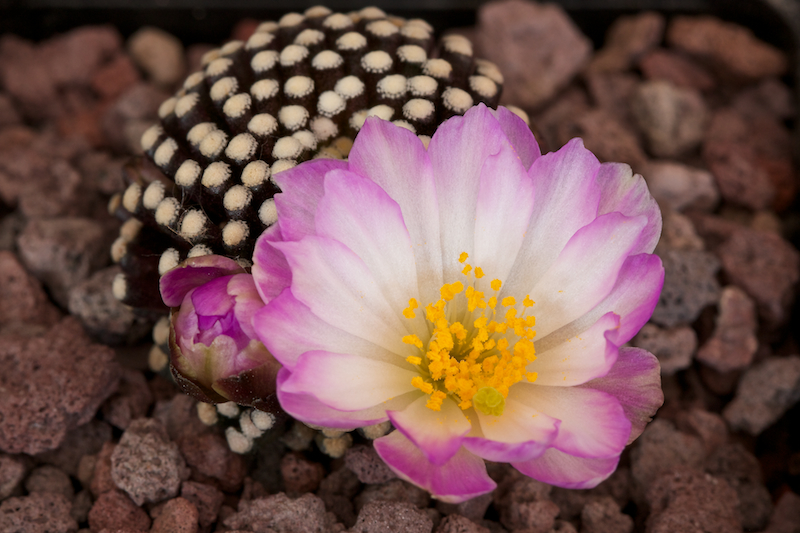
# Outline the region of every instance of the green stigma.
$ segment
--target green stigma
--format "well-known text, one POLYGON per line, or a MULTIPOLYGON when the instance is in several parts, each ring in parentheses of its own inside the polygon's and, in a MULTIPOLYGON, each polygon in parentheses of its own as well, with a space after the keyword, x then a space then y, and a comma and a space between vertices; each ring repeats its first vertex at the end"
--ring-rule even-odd
POLYGON ((475 394, 472 399, 474 406, 479 410, 485 414, 493 416, 499 416, 503 413, 505 405, 505 399, 501 393, 496 389, 492 387, 481 387, 475 394))

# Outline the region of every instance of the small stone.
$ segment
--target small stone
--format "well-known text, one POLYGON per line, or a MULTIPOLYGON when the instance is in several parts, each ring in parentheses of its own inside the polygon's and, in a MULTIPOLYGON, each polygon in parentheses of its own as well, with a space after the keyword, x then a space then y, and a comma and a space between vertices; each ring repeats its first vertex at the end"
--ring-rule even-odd
POLYGON ((64 495, 67 499, 72 500, 74 493, 71 480, 68 475, 61 470, 51 465, 44 465, 33 470, 25 481, 25 488, 28 493, 41 492, 51 492, 64 495))
POLYGON ((759 315, 774 327, 782 324, 788 319, 795 286, 800 278, 800 253, 789 243, 775 233, 745 229, 738 229, 719 247, 718 252, 724 271, 730 282, 744 290, 757 304, 759 315))
MULTIPOLYGON (((201 426, 206 430, 201 433, 193 435, 189 433, 182 436, 178 441, 182 453, 194 474, 193 478, 199 480, 213 479, 217 481, 224 492, 235 492, 241 487, 247 472, 243 457, 231 451, 224 437, 201 426)), ((195 415, 196 424, 201 424, 195 415)))
POLYGON ((104 419, 119 429, 127 429, 133 419, 145 417, 153 400, 152 394, 148 386, 145 376, 139 371, 125 368, 122 373, 119 389, 101 406, 104 419))
POLYGON ((632 342, 637 347, 642 348, 654 354, 660 361, 662 375, 671 375, 690 366, 697 346, 697 335, 690 326, 680 326, 669 329, 663 329, 649 322, 640 331, 632 342))
POLYGON ((774 511, 767 527, 763 533, 797 533, 800 522, 800 496, 791 491, 787 491, 782 494, 775 506, 774 511))
POLYGON ((686 533, 698 531, 713 533, 730 533, 742 531, 738 509, 736 492, 723 480, 704 473, 688 470, 679 470, 664 475, 656 480, 647 492, 647 500, 650 504, 651 509, 646 528, 647 533, 686 533))
POLYGON ((111 427, 105 422, 95 419, 70 431, 61 445, 55 450, 37 455, 36 460, 56 466, 70 476, 78 477, 79 464, 84 455, 98 453, 106 442, 110 441, 112 437, 111 427))
POLYGON ((177 496, 182 480, 188 479, 188 470, 176 444, 170 441, 163 426, 157 420, 141 418, 133 421, 122 436, 112 455, 112 477, 116 485, 127 493, 138 506, 146 502, 155 503, 177 496))
POLYGON ((646 181, 651 194, 663 206, 667 206, 676 211, 681 211, 692 208, 707 211, 713 210, 719 201, 720 195, 713 176, 710 172, 698 168, 694 168, 672 160, 664 160, 660 161, 650 161, 642 169, 642 174, 646 181))
POLYGON ((102 65, 119 52, 121 45, 121 37, 117 29, 110 25, 103 26, 83 26, 48 40, 40 45, 40 52, 48 63, 48 68, 58 85, 74 85, 89 86, 93 76, 102 65))
POLYGON ((8 95, 0 93, 0 128, 4 128, 8 126, 21 124, 22 118, 15 107, 13 102, 8 95))
POLYGON ((490 530, 459 514, 450 514, 444 518, 436 529, 436 533, 490 533, 490 530))
POLYGON ((198 530, 198 521, 199 517, 197 508, 189 501, 181 497, 177 497, 166 502, 163 506, 159 515, 154 519, 150 533, 196 533, 198 530))
POLYGON ((586 75, 586 85, 594 104, 614 117, 620 123, 633 130, 632 116, 630 110, 630 101, 640 82, 640 77, 626 72, 622 73, 591 73, 586 75))
POLYGON ((685 411, 681 411, 678 416, 677 421, 677 426, 682 432, 695 435, 700 438, 704 445, 706 452, 710 453, 726 442, 728 438, 728 431, 727 426, 723 418, 717 414, 696 408, 685 411))
POLYGON ((484 494, 457 504, 446 503, 441 501, 437 502, 436 507, 438 511, 447 516, 454 514, 459 515, 477 523, 482 520, 492 502, 492 494, 484 494))
POLYGON ((39 50, 31 43, 17 36, 6 33, 0 41, 0 55, 3 59, 0 63, 0 76, 3 80, 4 89, 15 101, 25 116, 36 121, 55 118, 64 112, 64 105, 57 93, 58 90, 54 76, 39 50))
POLYGON ((140 531, 149 531, 151 520, 147 513, 133 502, 126 494, 119 490, 112 490, 102 493, 94 503, 88 515, 88 520, 92 531, 99 531, 105 529, 114 530, 125 527, 140 531))
POLYGON ((92 89, 99 94, 102 99, 113 99, 123 93, 126 89, 139 81, 139 74, 130 58, 126 55, 120 54, 98 70, 92 78, 91 83, 92 89))
POLYGON ((505 77, 505 84, 501 101, 528 109, 537 107, 553 97, 583 68, 590 56, 592 47, 590 42, 578 29, 563 9, 555 4, 541 4, 520 0, 506 0, 483 5, 478 12, 477 44, 483 56, 496 64, 505 77))
POLYGON ((522 530, 532 533, 547 533, 554 527, 556 515, 558 517, 560 511, 558 506, 550 500, 539 500, 541 501, 523 502, 514 502, 510 504, 505 512, 501 512, 500 521, 502 525, 511 530, 522 530))
POLYGON ((290 453, 281 458, 281 474, 287 493, 291 496, 299 495, 303 493, 316 491, 324 475, 324 469, 321 464, 304 459, 300 454, 290 453))
POLYGON ((210 485, 191 481, 187 481, 182 484, 181 493, 181 497, 192 503, 198 511, 198 523, 201 529, 207 529, 216 521, 224 499, 224 493, 210 485))
POLYGON ((622 513, 617 503, 611 497, 606 497, 588 502, 581 513, 581 533, 629 533, 633 530, 634 524, 633 520, 629 515, 622 513))
POLYGON ((140 139, 145 130, 151 126, 158 118, 157 112, 161 103, 168 98, 169 94, 150 83, 140 82, 127 88, 107 109, 101 119, 101 127, 107 143, 114 149, 121 152, 132 154, 142 154, 140 139))
POLYGON ((581 137, 584 141, 586 148, 593 152, 602 161, 617 161, 629 164, 634 170, 638 171, 645 165, 646 157, 639 143, 638 137, 632 133, 630 128, 618 121, 612 113, 601 109, 590 111, 578 117, 573 124, 573 134, 581 137))
POLYGON ((723 410, 723 416, 734 430, 743 430, 753 435, 758 435, 777 420, 800 399, 800 356, 794 355, 786 357, 770 357, 745 371, 737 389, 735 397, 723 410))
POLYGON ((587 72, 597 72, 620 71, 628 70, 643 55, 662 41, 665 24, 664 15, 649 10, 632 16, 621 16, 614 21, 607 32, 604 46, 595 54, 587 68, 587 72))
POLYGON ((0 324, 7 324, 13 321, 33 323, 49 326, 58 321, 60 313, 50 302, 46 294, 42 289, 40 284, 33 276, 29 275, 11 251, 0 251, 0 299, 3 303, 0 313, 0 324))
POLYGON ((393 479, 381 484, 367 485, 355 499, 355 510, 359 511, 370 502, 380 501, 393 502, 404 502, 415 506, 420 509, 428 508, 430 500, 430 495, 422 489, 403 480, 397 479, 393 479))
POLYGON ((662 235, 656 249, 657 254, 661 253, 664 249, 689 250, 696 250, 700 251, 705 249, 705 244, 703 240, 697 233, 692 220, 688 217, 680 213, 662 205, 661 207, 662 217, 662 235))
POLYGON ((179 82, 184 76, 186 67, 183 52, 183 47, 179 39, 165 31, 152 27, 143 27, 130 37, 127 46, 133 60, 146 74, 155 83, 162 86, 169 87, 179 82))
POLYGON ((639 67, 645 79, 652 81, 663 81, 668 82, 675 86, 707 92, 713 90, 716 86, 716 81, 707 69, 689 57, 673 50, 661 49, 656 49, 645 55, 639 63, 639 67))
POLYGON ((312 494, 306 494, 296 499, 290 499, 285 493, 279 493, 274 495, 249 501, 246 505, 240 505, 240 511, 224 519, 223 523, 228 528, 233 529, 282 533, 320 533, 328 531, 333 525, 332 515, 326 513, 323 501, 312 494))
POLYGON ((707 62, 723 75, 741 80, 750 81, 770 76, 782 76, 788 68, 788 61, 784 54, 776 48, 755 38, 751 30, 739 25, 708 16, 691 17, 687 16, 679 16, 672 19, 667 31, 667 42, 672 46, 707 62))
POLYGON ((667 82, 659 81, 643 82, 634 95, 631 103, 632 114, 648 142, 649 152, 658 157, 674 157, 685 154, 698 146, 703 138, 709 117, 707 108, 700 94, 695 90, 677 87, 667 82))
POLYGON ((354 533, 382 533, 386 531, 391 531, 397 533, 430 533, 433 529, 433 523, 430 517, 423 511, 408 503, 398 502, 376 502, 367 503, 359 513, 356 523, 350 531, 354 533))
POLYGON ((699 438, 692 435, 688 435, 678 431, 672 423, 664 419, 656 419, 648 425, 638 440, 638 445, 631 450, 631 473, 639 489, 633 496, 640 496, 662 475, 683 468, 695 469, 701 467, 705 457, 705 448, 699 438))
POLYGON ((16 457, 4 454, 0 454, 0 501, 5 499, 20 492, 22 482, 26 475, 26 467, 22 460, 16 457))
POLYGON ((721 262, 709 252, 688 250, 668 250, 659 253, 665 269, 665 281, 659 301, 651 319, 659 325, 670 327, 692 323, 706 306, 714 304, 719 300, 720 288, 715 276, 721 262))
POLYGON ((355 474, 349 468, 343 467, 334 471, 322 480, 317 494, 324 502, 327 509, 335 514, 336 518, 347 527, 351 527, 355 524, 356 516, 353 500, 360 490, 362 485, 355 474))
POLYGON ((783 83, 775 78, 767 78, 756 85, 743 90, 737 94, 733 102, 733 107, 743 115, 749 118, 755 118, 766 115, 770 115, 775 119, 782 121, 796 117, 796 108, 791 90, 783 83))
POLYGON ((48 532, 73 533, 78 530, 78 525, 71 515, 71 503, 64 495, 50 492, 40 492, 21 497, 13 497, 7 499, 0 504, 0 531, 12 533, 43 533, 48 532))
POLYGON ((372 446, 359 445, 351 448, 345 453, 345 463, 348 468, 356 474, 361 482, 367 484, 379 484, 388 481, 397 477, 396 475, 377 454, 372 446))
POLYGON ((87 490, 83 490, 76 494, 72 502, 71 516, 77 523, 86 523, 88 520, 88 514, 90 511, 93 504, 91 493, 87 490))
POLYGON ((723 373, 746 368, 750 365, 758 347, 758 340, 756 336, 757 322, 755 306, 752 300, 740 289, 734 285, 723 288, 719 304, 719 310, 713 335, 700 349, 697 354, 697 359, 717 371, 723 373))
POLYGON ((105 196, 110 196, 117 192, 122 191, 125 187, 122 170, 127 158, 113 156, 109 153, 104 151, 89 151, 79 158, 76 165, 84 183, 91 189, 105 196))
POLYGON ((536 138, 543 152, 554 151, 558 149, 575 137, 574 124, 583 114, 591 110, 588 96, 582 88, 575 86, 571 86, 566 89, 538 114, 533 116, 531 121, 535 126, 537 133, 536 138))
POLYGON ((89 487, 92 495, 96 498, 106 492, 117 488, 112 477, 112 465, 111 460, 116 444, 112 442, 106 442, 97 455, 89 487))

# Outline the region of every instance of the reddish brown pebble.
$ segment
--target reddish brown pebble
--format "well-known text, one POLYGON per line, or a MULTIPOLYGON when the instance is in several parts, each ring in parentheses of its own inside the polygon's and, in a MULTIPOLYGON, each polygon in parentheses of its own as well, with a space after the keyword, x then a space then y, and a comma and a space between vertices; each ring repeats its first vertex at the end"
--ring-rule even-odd
POLYGON ((697 346, 697 336, 694 330, 688 326, 679 326, 675 328, 663 329, 653 324, 647 323, 633 340, 633 344, 650 352, 658 358, 661 366, 662 375, 671 375, 678 371, 683 370, 691 366, 692 359, 697 346))
POLYGON ((324 469, 321 464, 304 459, 301 455, 294 453, 289 453, 282 458, 280 468, 282 477, 286 491, 290 496, 299 495, 303 493, 316 491, 324 475, 324 469))
POLYGON ((192 481, 187 481, 182 484, 181 493, 181 497, 192 503, 198 511, 198 523, 201 528, 205 529, 212 525, 217 519, 225 495, 219 490, 213 486, 192 481))
POLYGON ((21 493, 21 484, 26 474, 26 468, 24 463, 20 458, 4 454, 0 454, 0 500, 4 500, 10 496, 16 494, 21 493))
POLYGON ((104 493, 97 499, 89 512, 88 519, 92 531, 99 531, 103 529, 115 529, 125 527, 140 531, 148 531, 151 521, 147 513, 133 502, 126 494, 119 490, 112 490, 104 493))
POLYGON ((161 509, 160 514, 154 520, 150 533, 196 533, 198 530, 198 509, 189 501, 181 497, 178 497, 166 502, 161 509))
POLYGON ((588 502, 581 513, 581 529, 582 533, 630 533, 633 531, 634 523, 632 518, 621 511, 619 506, 611 497, 604 497, 588 502))
POLYGON ((194 436, 187 435, 179 440, 180 449, 194 474, 194 478, 201 480, 214 480, 219 483, 220 488, 227 492, 235 492, 240 488, 247 472, 243 457, 231 451, 224 437, 216 433, 210 432, 205 432, 194 436))
POLYGON ((665 25, 664 15, 652 11, 640 13, 636 15, 619 17, 611 26, 607 32, 604 45, 593 57, 587 68, 587 72, 597 72, 620 71, 630 68, 643 55, 648 51, 659 44, 662 39, 665 25))
POLYGON ((758 340, 756 336, 757 322, 757 317, 754 303, 742 290, 735 286, 728 286, 723 289, 719 304, 719 313, 716 320, 716 325, 713 335, 700 349, 697 354, 697 359, 706 365, 719 372, 727 372, 744 369, 750 365, 758 347, 758 340))
POLYGON ((688 57, 672 50, 656 49, 644 56, 639 64, 645 79, 667 81, 678 87, 690 88, 705 92, 713 90, 716 86, 716 81, 706 68, 688 57))
POLYGON ((34 493, 24 497, 9 498, 0 504, 0 531, 12 533, 39 533, 48 532, 73 533, 78 530, 78 524, 71 515, 71 505, 68 499, 61 494, 44 492, 46 493, 34 493))
POLYGON ((451 514, 443 519, 437 528, 435 533, 490 533, 490 530, 482 526, 467 518, 457 514, 451 514))
POLYGON ((97 455, 93 473, 90 484, 90 490, 95 498, 110 490, 116 489, 116 485, 113 480, 111 473, 111 458, 116 445, 114 442, 106 442, 97 455))
POLYGON ((349 469, 354 472, 362 483, 373 484, 383 483, 396 477, 393 471, 389 469, 383 461, 377 454, 372 446, 359 445, 348 449, 345 455, 345 463, 349 469))
POLYGON ((683 468, 699 468, 705 458, 705 449, 700 439, 692 435, 688 435, 676 430, 672 423, 664 419, 655 419, 645 430, 638 440, 638 446, 633 449, 631 455, 631 471, 639 490, 633 495, 638 498, 663 474, 683 468))
POLYGON ((6 325, 15 321, 40 324, 47 326, 54 324, 59 318, 60 313, 50 302, 38 281, 33 276, 29 275, 13 253, 8 251, 0 251, 0 301, 4 302, 0 310, 0 324, 6 325))
POLYGON ((34 469, 29 475, 25 482, 25 488, 28 493, 41 492, 51 492, 61 494, 71 500, 74 495, 74 490, 69 476, 60 469, 50 465, 44 465, 34 469))
POLYGON ((227 528, 253 531, 257 531, 256 527, 268 532, 270 528, 278 533, 316 533, 330 530, 335 522, 332 514, 326 512, 324 504, 321 499, 312 494, 306 494, 296 499, 290 499, 285 493, 279 493, 272 496, 252 500, 238 512, 224 519, 223 523, 227 528))
POLYGON ((354 533, 382 533, 388 531, 395 533, 430 533, 433 529, 433 523, 428 514, 412 505, 407 503, 397 502, 381 502, 377 501, 368 503, 360 511, 355 525, 350 531, 354 533))
POLYGON ((127 89, 139 81, 139 74, 131 60, 127 55, 120 54, 110 62, 99 69, 94 75, 91 82, 92 89, 97 92, 100 97, 104 99, 110 99, 115 98, 121 94, 127 89))

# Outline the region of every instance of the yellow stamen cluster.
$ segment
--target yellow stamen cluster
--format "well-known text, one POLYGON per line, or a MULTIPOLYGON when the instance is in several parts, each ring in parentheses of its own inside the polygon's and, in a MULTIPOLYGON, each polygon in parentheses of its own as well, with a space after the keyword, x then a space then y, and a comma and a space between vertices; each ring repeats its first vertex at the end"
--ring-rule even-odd
MULTIPOLYGON (((413 378, 411 384, 430 397, 426 405, 433 410, 440 411, 443 400, 451 394, 463 411, 473 406, 487 414, 498 416, 502 413, 510 386, 525 379, 530 382, 536 381, 536 372, 526 372, 526 366, 536 359, 533 341, 535 320, 534 316, 517 316, 516 299, 510 296, 504 298, 498 303, 497 294, 503 283, 496 278, 489 284, 496 294, 488 299, 471 284, 465 288, 461 281, 443 285, 440 290, 441 299, 424 307, 426 320, 432 324, 434 330, 426 346, 416 334, 403 337, 403 342, 417 347, 425 356, 409 356, 406 360, 419 368, 421 375, 413 378), (461 320, 453 319, 464 306, 467 313, 461 312, 461 320), (458 305, 457 298, 464 298, 466 305, 458 305), (448 306, 452 301, 456 309, 449 313, 448 306)), ((478 280, 485 275, 481 269, 465 263, 469 255, 463 252, 458 259, 464 266, 461 272, 468 280, 473 273, 478 280)), ((414 318, 418 303, 412 298, 403 313, 406 318, 414 318)), ((527 296, 522 300, 525 311, 535 303, 527 296)))

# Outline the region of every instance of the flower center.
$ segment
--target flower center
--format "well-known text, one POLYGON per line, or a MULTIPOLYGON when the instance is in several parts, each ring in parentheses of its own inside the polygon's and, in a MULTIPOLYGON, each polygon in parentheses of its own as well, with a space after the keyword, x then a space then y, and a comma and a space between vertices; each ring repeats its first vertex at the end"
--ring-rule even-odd
MULTIPOLYGON (((412 379, 411 384, 429 396, 426 406, 438 412, 445 398, 450 395, 464 411, 473 406, 485 414, 497 416, 502 415, 510 386, 524 379, 534 383, 538 373, 526 371, 526 365, 536 359, 533 341, 535 316, 525 316, 526 309, 535 304, 527 294, 523 300, 523 313, 517 317, 516 299, 510 295, 497 302, 502 282, 497 278, 490 285, 495 294, 486 300, 483 292, 476 290, 472 278, 479 280, 485 276, 480 267, 474 268, 466 262, 468 255, 462 252, 458 261, 465 265, 461 272, 468 286, 460 281, 443 285, 440 290, 441 299, 425 306, 425 318, 433 327, 426 347, 418 335, 403 336, 403 342, 418 347, 421 356, 409 356, 406 361, 418 367, 420 374, 412 379)), ((408 320, 416 317, 415 311, 420 305, 412 298, 403 313, 408 320)))

